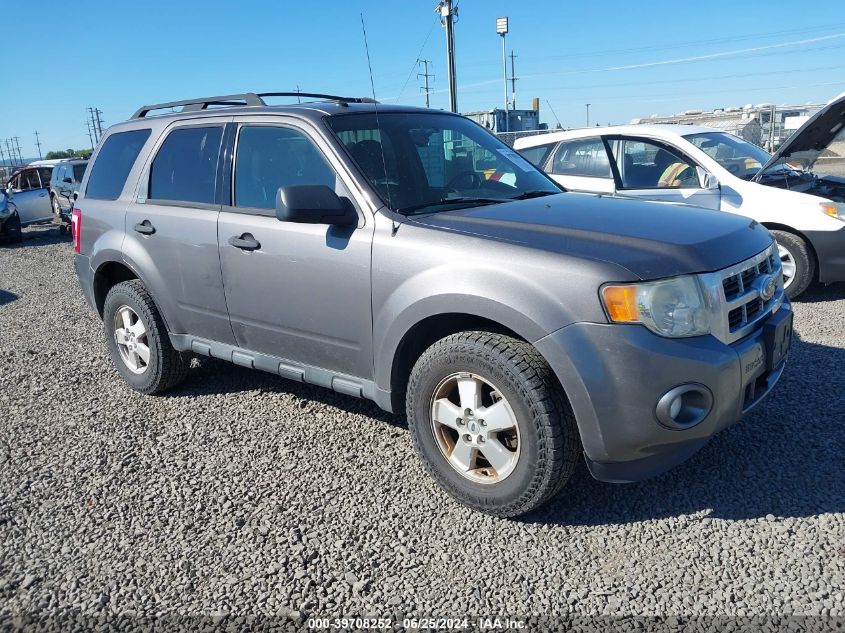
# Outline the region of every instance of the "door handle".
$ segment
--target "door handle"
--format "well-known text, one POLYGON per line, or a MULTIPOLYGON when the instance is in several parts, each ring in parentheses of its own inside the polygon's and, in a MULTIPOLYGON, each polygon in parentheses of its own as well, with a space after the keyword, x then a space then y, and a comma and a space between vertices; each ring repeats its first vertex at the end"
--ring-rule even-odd
POLYGON ((245 233, 240 236, 233 236, 229 238, 228 243, 237 248, 248 251, 256 250, 260 248, 260 243, 249 233, 245 233))
POLYGON ((143 222, 134 224, 134 230, 137 232, 145 235, 149 235, 154 234, 156 230, 149 220, 144 220, 143 222))

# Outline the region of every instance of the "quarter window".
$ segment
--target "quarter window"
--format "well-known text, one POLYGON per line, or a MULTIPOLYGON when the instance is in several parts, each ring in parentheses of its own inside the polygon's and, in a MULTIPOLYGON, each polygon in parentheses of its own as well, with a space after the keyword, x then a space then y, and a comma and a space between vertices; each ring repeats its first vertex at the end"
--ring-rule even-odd
POLYGON ((562 142, 558 147, 552 164, 551 173, 559 175, 606 178, 612 177, 609 159, 604 144, 599 137, 562 142))
POLYGON ((616 161, 619 169, 622 187, 629 189, 692 188, 701 187, 694 164, 680 153, 655 143, 637 139, 622 139, 612 143, 616 161))
POLYGON ((518 150, 521 155, 522 155, 533 164, 538 167, 542 167, 554 145, 554 143, 547 144, 530 147, 528 147, 518 150))
POLYGON ((301 132, 290 128, 271 126, 244 126, 240 129, 235 167, 234 206, 239 207, 270 209, 275 208, 275 200, 278 189, 283 186, 312 185, 324 185, 336 190, 337 177, 321 152, 308 137, 301 132))
POLYGON ((167 137, 158 152, 151 166, 148 197, 153 200, 213 204, 215 200, 216 179, 218 159, 223 130, 222 126, 199 126, 174 129, 167 137))
POLYGON ((109 200, 115 200, 120 196, 129 173, 150 133, 151 129, 139 129, 125 132, 114 133, 109 136, 99 151, 87 184, 85 196, 91 198, 109 200))
POLYGON ((80 183, 83 178, 87 164, 74 164, 73 167, 73 179, 76 184, 80 183))

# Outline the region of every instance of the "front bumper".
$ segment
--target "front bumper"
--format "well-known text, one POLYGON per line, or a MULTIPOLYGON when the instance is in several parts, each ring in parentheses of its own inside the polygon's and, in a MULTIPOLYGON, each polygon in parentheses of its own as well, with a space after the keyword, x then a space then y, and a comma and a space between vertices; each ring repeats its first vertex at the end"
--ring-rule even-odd
POLYGON ((818 262, 818 275, 820 283, 828 283, 845 281, 845 225, 840 229, 833 231, 806 231, 805 235, 811 244, 816 254, 818 262))
MULTIPOLYGON (((657 475, 686 460, 706 444, 712 435, 737 421, 768 394, 783 373, 785 360, 772 369, 766 366, 762 327, 738 342, 728 346, 711 336, 677 339, 659 337, 642 326, 577 323, 542 338, 535 345, 554 369, 566 392, 575 415, 588 465, 593 476, 604 481, 631 482, 657 475), (672 388, 687 383, 705 385, 713 395, 712 409, 700 423, 684 430, 667 428, 658 421, 655 408, 659 399, 672 388)), ((791 311, 787 301, 779 310, 791 311)))

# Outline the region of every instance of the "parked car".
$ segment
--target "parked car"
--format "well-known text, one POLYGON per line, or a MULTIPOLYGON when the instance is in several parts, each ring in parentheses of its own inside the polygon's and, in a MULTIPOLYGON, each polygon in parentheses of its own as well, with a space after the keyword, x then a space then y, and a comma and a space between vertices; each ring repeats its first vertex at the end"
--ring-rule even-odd
POLYGON ((525 513, 551 498, 568 481, 581 454, 596 478, 628 482, 660 473, 685 460, 764 398, 781 376, 791 338, 792 310, 785 296, 776 245, 766 228, 734 215, 644 201, 562 192, 552 180, 478 125, 455 114, 340 97, 267 108, 262 96, 251 93, 144 106, 130 120, 109 128, 94 152, 72 214, 76 271, 85 297, 104 322, 106 343, 117 371, 132 389, 149 395, 167 390, 185 378, 191 354, 210 356, 374 401, 385 410, 407 414, 412 443, 429 473, 447 492, 469 506, 504 517, 525 513))
POLYGON ((22 233, 20 220, 17 211, 16 207, 9 196, 4 192, 0 192, 0 241, 5 241, 13 243, 20 243, 22 240, 22 233))
POLYGON ((787 293, 793 298, 802 293, 815 278, 824 284, 845 280, 845 150, 845 97, 841 97, 813 117, 772 157, 760 148, 736 136, 710 128, 681 125, 633 125, 573 130, 518 139, 514 147, 568 190, 621 195, 688 204, 749 216, 769 228, 777 239, 787 293))
POLYGON ((49 195, 49 189, 52 167, 46 167, 26 167, 16 172, 6 184, 5 189, 5 194, 12 199, 17 210, 17 219, 10 220, 15 223, 19 222, 22 228, 34 224, 52 222, 52 210, 49 195))
POLYGON ((50 189, 49 194, 54 217, 62 222, 62 227, 70 222, 70 214, 73 204, 73 194, 78 190, 88 162, 85 158, 58 163, 54 166, 50 183, 50 189))

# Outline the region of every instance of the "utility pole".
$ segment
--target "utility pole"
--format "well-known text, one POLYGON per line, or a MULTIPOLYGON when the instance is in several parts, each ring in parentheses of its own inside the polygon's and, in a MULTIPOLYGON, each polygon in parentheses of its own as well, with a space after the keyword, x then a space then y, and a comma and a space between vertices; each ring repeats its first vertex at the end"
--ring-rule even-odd
POLYGON ((34 134, 36 137, 36 143, 38 150, 39 159, 43 159, 41 148, 41 145, 38 131, 35 131, 34 134))
POLYGON ((96 108, 95 108, 94 112, 95 112, 97 125, 98 141, 102 136, 102 125, 103 121, 101 116, 103 112, 96 108))
POLYGON ((774 153, 775 131, 776 105, 771 105, 770 120, 769 143, 769 152, 774 153))
POLYGON ((496 29, 502 40, 503 85, 504 89, 504 117, 505 119, 504 132, 509 132, 509 126, 508 100, 507 73, 506 38, 508 31, 508 19, 506 16, 497 18, 496 23, 496 29))
POLYGON ((449 105, 450 111, 458 113, 457 100, 455 56, 454 31, 454 24, 456 20, 458 12, 457 6, 453 4, 453 0, 440 0, 435 8, 435 12, 440 14, 441 18, 441 23, 446 31, 447 59, 447 73, 449 88, 449 105))
POLYGON ((100 125, 101 121, 99 116, 100 112, 99 110, 95 108, 89 107, 88 109, 90 121, 90 125, 93 136, 94 144, 99 143, 100 138, 102 133, 100 125))
POLYGON ((21 165, 25 164, 24 163, 24 160, 22 156, 19 144, 19 137, 15 136, 17 137, 14 137, 14 143, 17 150, 17 154, 21 165))
POLYGON ((424 86, 421 86, 421 90, 423 90, 425 94, 425 103, 427 108, 430 107, 429 97, 430 91, 429 81, 429 77, 433 78, 436 76, 428 73, 428 66, 431 60, 421 59, 417 59, 417 64, 424 64, 424 72, 416 74, 418 78, 422 77, 424 80, 424 86))
POLYGON ((10 148, 10 145, 8 137, 7 139, 4 139, 4 141, 8 155, 9 155, 9 162, 12 166, 13 165, 17 162, 16 161, 10 148))
POLYGON ((4 165, 5 167, 6 163, 5 153, 3 152, 2 145, 0 145, 0 164, 4 165))
POLYGON ((298 103, 301 103, 301 98, 299 95, 299 94, 301 91, 299 84, 297 84, 296 89, 298 103))
POLYGON ((87 135, 88 133, 89 141, 92 151, 94 148, 94 143, 93 136, 91 128, 91 124, 90 120, 86 119, 87 135))
POLYGON ((511 109, 516 111, 516 102, 515 83, 518 79, 515 75, 515 65, 514 61, 516 56, 513 50, 511 50, 510 58, 511 60, 511 95, 512 105, 511 109))
POLYGON ((586 105, 586 127, 589 127, 590 123, 589 113, 590 103, 584 105, 586 105))

